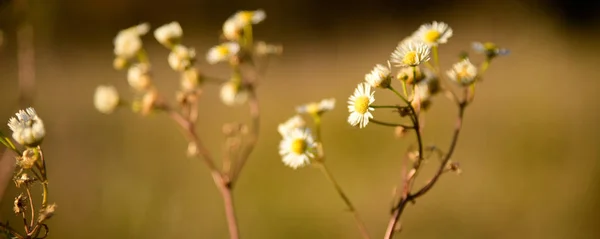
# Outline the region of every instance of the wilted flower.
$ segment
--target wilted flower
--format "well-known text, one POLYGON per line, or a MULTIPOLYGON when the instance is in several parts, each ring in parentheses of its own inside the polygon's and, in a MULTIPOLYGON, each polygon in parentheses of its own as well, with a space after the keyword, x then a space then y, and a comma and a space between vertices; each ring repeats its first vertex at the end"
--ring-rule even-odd
POLYGON ((282 160, 284 164, 294 169, 310 164, 310 159, 315 157, 313 153, 316 149, 316 145, 312 136, 309 129, 295 128, 290 133, 285 135, 280 143, 279 148, 279 153, 282 157, 282 160))
POLYGON ((20 157, 17 157, 17 163, 21 168, 26 169, 31 169, 39 158, 40 156, 36 149, 29 148, 24 151, 20 157))
POLYGON ((473 42, 472 46, 475 51, 479 53, 484 54, 489 58, 493 58, 497 56, 506 55, 510 53, 510 51, 509 50, 504 48, 500 48, 495 44, 491 42, 487 42, 483 43, 479 42, 473 42))
POLYGON ((11 118, 8 123, 9 128, 13 131, 12 135, 16 142, 23 145, 27 146, 32 147, 39 145, 43 139, 45 135, 45 129, 42 120, 38 116, 33 108, 30 107, 25 110, 20 110, 16 113, 16 117, 11 118))
POLYGON ((379 64, 378 63, 370 73, 365 75, 365 81, 371 85, 371 87, 378 88, 387 88, 390 86, 392 77, 391 74, 391 69, 388 67, 379 64))
POLYGON ((421 25, 419 29, 414 33, 412 37, 417 41, 421 41, 428 45, 433 46, 446 43, 448 39, 453 35, 453 31, 446 23, 433 21, 431 24, 425 24, 421 25))
POLYGON ((285 136, 289 134, 295 129, 301 128, 305 128, 306 127, 306 123, 300 115, 295 115, 283 123, 278 125, 278 132, 282 135, 280 136, 285 136))
POLYGON ((374 111, 374 108, 369 106, 375 101, 374 92, 371 92, 371 88, 369 84, 365 83, 360 83, 355 90, 354 94, 349 97, 348 103, 348 107, 350 114, 348 118, 348 122, 353 126, 359 125, 360 129, 364 127, 368 124, 370 118, 374 118, 370 111, 374 111))
POLYGON ((192 66, 196 56, 195 49, 186 47, 182 45, 176 45, 172 50, 168 57, 168 62, 172 69, 176 71, 183 71, 187 69, 192 66))
POLYGON ((297 107, 296 110, 299 113, 306 113, 312 115, 319 115, 325 112, 333 110, 335 106, 335 100, 334 98, 330 98, 328 99, 324 99, 319 102, 313 102, 297 107))
POLYGON ((57 206, 56 204, 51 204, 41 209, 38 218, 38 223, 41 223, 51 218, 55 213, 57 206))
POLYGON ((148 23, 144 23, 139 25, 122 30, 117 35, 114 40, 114 54, 118 57, 126 59, 130 59, 136 56, 142 48, 142 41, 139 36, 145 35, 148 32, 150 27, 148 23))
POLYGON ((392 54, 390 61, 400 67, 417 66, 422 63, 429 61, 430 57, 430 47, 427 45, 419 41, 405 41, 398 46, 392 54))
POLYGON ((109 114, 113 112, 118 105, 120 100, 118 92, 114 86, 106 85, 108 86, 97 86, 94 97, 94 105, 98 111, 102 113, 109 114))
POLYGON ((236 13, 228 19, 225 22, 223 26, 223 35, 227 40, 237 41, 241 37, 241 33, 244 27, 250 24, 257 24, 261 22, 266 18, 266 13, 260 9, 255 11, 240 11, 236 13))
POLYGON ((154 35, 158 42, 165 46, 170 48, 179 43, 182 37, 183 33, 182 29, 179 23, 175 21, 168 24, 166 24, 158 28, 154 31, 154 35))
POLYGON ((215 64, 223 61, 227 61, 231 59, 233 56, 237 55, 240 49, 240 47, 238 43, 232 42, 227 42, 219 45, 215 46, 210 49, 209 50, 206 56, 206 59, 209 64, 215 64))
POLYGON ((35 181, 35 179, 31 177, 27 174, 26 173, 22 173, 19 177, 14 180, 16 187, 19 188, 23 185, 27 186, 33 182, 35 181))
POLYGON ((150 65, 146 63, 141 63, 131 66, 128 71, 127 78, 129 84, 134 90, 142 92, 148 89, 151 85, 150 69, 150 65))
POLYGON ((24 213, 27 207, 26 205, 26 201, 27 197, 22 194, 19 194, 15 199, 14 201, 13 210, 15 214, 20 214, 24 213))
POLYGON ((245 103, 248 99, 249 95, 248 91, 242 87, 242 85, 233 81, 228 82, 223 84, 220 93, 220 97, 223 103, 228 106, 241 105, 245 103))
POLYGON ((477 75, 477 68, 472 64, 468 58, 467 58, 453 65, 452 69, 448 70, 447 74, 450 79, 462 85, 469 85, 473 83, 476 79, 477 75))

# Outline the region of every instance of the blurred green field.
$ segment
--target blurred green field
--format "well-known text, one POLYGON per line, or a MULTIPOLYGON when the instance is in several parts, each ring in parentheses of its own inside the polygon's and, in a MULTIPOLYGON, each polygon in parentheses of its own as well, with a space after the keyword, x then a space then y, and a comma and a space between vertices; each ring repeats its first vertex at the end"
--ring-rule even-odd
MULTIPOLYGON (((351 216, 345 210, 341 201, 319 171, 311 168, 292 170, 283 165, 278 154, 279 137, 275 126, 294 114, 295 105, 330 97, 337 98, 338 108, 324 117, 323 135, 330 168, 362 214, 374 238, 382 238, 388 220, 393 186, 399 185, 402 155, 412 142, 412 137, 396 140, 391 129, 370 125, 362 131, 347 124, 346 100, 373 65, 385 62, 398 42, 424 22, 445 21, 454 29, 454 36, 441 49, 441 65, 448 68, 461 50, 469 48, 472 41, 493 41, 512 50, 510 56, 496 59, 477 92, 475 103, 467 109, 464 128, 454 159, 461 163, 463 175, 445 175, 433 190, 415 204, 408 207, 402 219, 403 231, 397 238, 600 238, 600 166, 598 96, 600 70, 597 66, 599 32, 598 23, 586 31, 576 31, 564 26, 558 17, 544 13, 534 5, 510 1, 479 3, 467 1, 425 9, 421 14, 403 18, 384 14, 355 17, 341 17, 312 26, 310 7, 295 9, 301 2, 198 2, 198 15, 187 6, 193 1, 176 0, 170 4, 133 1, 39 1, 32 5, 32 19, 36 32, 36 96, 34 106, 46 124, 47 136, 43 145, 50 179, 50 200, 58 204, 57 216, 49 222, 52 238, 228 238, 221 199, 204 165, 185 156, 186 142, 176 127, 165 115, 138 116, 124 109, 108 116, 96 112, 91 101, 95 87, 100 84, 114 83, 127 98, 126 73, 112 69, 112 40, 118 30, 147 20, 155 27, 174 20, 180 21, 184 31, 184 43, 203 52, 217 42, 221 22, 238 9, 265 8, 267 20, 256 28, 256 38, 284 45, 284 55, 273 62, 258 91, 263 113, 259 143, 243 172, 234 194, 242 238, 360 238, 351 216)), ((207 85, 200 107, 200 135, 215 155, 220 155, 223 137, 220 130, 223 123, 247 120, 247 107, 227 108, 218 99, 218 87, 207 85)), ((0 118, 8 119, 18 108, 17 81, 14 36, 9 10, 3 10, 0 27, 5 29, 5 45, 0 48, 0 118)), ((456 109, 442 97, 438 97, 427 116, 425 143, 448 147, 456 109)), ((169 68, 166 59, 168 52, 149 35, 143 38, 153 64, 156 84, 173 99, 178 75, 169 68)), ((12 225, 20 225, 12 215, 12 200, 17 191, 11 183, 0 204, 0 218, 13 220, 12 225)), ((208 74, 227 76, 225 66, 210 67, 200 59, 199 68, 208 74)), ((376 91, 376 103, 391 102, 394 98, 389 92, 376 91)), ((377 110, 374 117, 391 118, 394 114, 377 110)), ((426 165, 432 173, 435 161, 426 165)))

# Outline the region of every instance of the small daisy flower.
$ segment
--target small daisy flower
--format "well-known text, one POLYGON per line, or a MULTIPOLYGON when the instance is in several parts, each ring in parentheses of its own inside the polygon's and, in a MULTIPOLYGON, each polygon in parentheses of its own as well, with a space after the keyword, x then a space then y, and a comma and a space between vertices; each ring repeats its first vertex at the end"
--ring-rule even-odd
POLYGON ((297 107, 296 109, 297 113, 304 113, 312 115, 320 115, 324 113, 325 112, 333 110, 335 106, 335 100, 334 98, 330 98, 328 99, 324 99, 319 102, 313 102, 303 105, 297 107))
POLYGON ((13 131, 12 135, 14 140, 20 144, 30 147, 34 147, 39 145, 43 139, 45 135, 45 130, 44 125, 42 121, 38 116, 35 110, 31 107, 24 110, 19 110, 15 117, 10 118, 8 123, 8 127, 13 131))
POLYGON ((97 110, 102 113, 107 114, 111 114, 115 110, 118 105, 120 100, 118 92, 114 86, 106 85, 108 86, 97 86, 94 97, 94 105, 97 110))
POLYGON ((235 14, 226 20, 223 26, 223 35, 227 40, 236 41, 241 37, 241 34, 244 27, 249 24, 257 24, 263 21, 266 17, 266 13, 261 9, 254 11, 240 11, 235 14))
POLYGON ((231 59, 233 57, 239 52, 240 48, 239 44, 234 42, 227 42, 213 47, 209 50, 207 54, 206 59, 209 64, 215 64, 223 61, 227 61, 231 59))
POLYGON ((183 34, 182 28, 178 22, 175 21, 168 24, 166 24, 158 28, 154 31, 154 35, 158 42, 165 46, 170 48, 180 42, 181 38, 182 38, 183 34))
POLYGON ((148 89, 151 84, 150 70, 150 66, 147 64, 142 63, 134 65, 128 69, 127 80, 130 86, 135 90, 140 92, 148 89))
POLYGON ((316 149, 316 145, 312 136, 309 129, 304 129, 296 128, 291 131, 288 135, 284 136, 279 146, 279 153, 282 157, 282 160, 284 164, 294 169, 310 164, 310 159, 315 158, 313 153, 316 149))
POLYGON ((402 67, 417 66, 422 63, 429 61, 430 57, 430 47, 427 45, 419 41, 405 41, 397 47, 391 56, 391 62, 396 64, 396 66, 402 67))
POLYGON ((187 69, 192 66, 195 60, 196 53, 194 48, 188 48, 182 45, 175 45, 172 50, 168 56, 168 62, 172 69, 176 71, 183 71, 187 69))
POLYGON ((438 44, 442 44, 447 43, 448 39, 453 35, 453 30, 446 23, 433 21, 431 24, 425 24, 421 25, 419 29, 414 33, 412 37, 417 41, 421 41, 430 46, 437 46, 438 44))
POLYGON ((119 57, 123 58, 128 59, 135 57, 142 48, 142 41, 140 36, 144 35, 148 32, 150 27, 148 23, 144 23, 139 25, 122 30, 118 33, 114 40, 114 54, 119 57))
POLYGON ((509 50, 504 48, 500 48, 495 44, 491 42, 482 43, 480 42, 474 42, 473 41, 472 46, 475 51, 479 53, 484 54, 489 58, 493 58, 497 56, 507 55, 511 52, 509 50))
POLYGON ((303 118, 299 115, 294 116, 283 123, 278 125, 278 131, 282 137, 284 137, 289 134, 295 129, 301 129, 306 127, 306 123, 303 118))
POLYGON ((472 64, 468 58, 467 58, 453 65, 452 69, 448 70, 447 73, 448 77, 452 80, 463 85, 469 85, 473 83, 476 79, 477 75, 477 68, 472 64))
POLYGON ((370 111, 374 111, 374 108, 369 106, 375 101, 374 92, 371 92, 371 86, 366 83, 360 83, 357 87, 353 95, 349 97, 348 103, 348 107, 350 114, 348 118, 348 122, 353 126, 359 125, 360 128, 364 128, 368 123, 370 118, 374 118, 370 111))
POLYGON ((247 90, 243 88, 240 84, 232 81, 230 81, 226 83, 221 87, 220 96, 220 97, 223 103, 228 106, 242 105, 248 100, 249 94, 247 90))
POLYGON ((365 75, 365 81, 371 85, 371 87, 378 88, 387 88, 390 86, 392 77, 390 68, 379 64, 378 63, 370 73, 365 75))

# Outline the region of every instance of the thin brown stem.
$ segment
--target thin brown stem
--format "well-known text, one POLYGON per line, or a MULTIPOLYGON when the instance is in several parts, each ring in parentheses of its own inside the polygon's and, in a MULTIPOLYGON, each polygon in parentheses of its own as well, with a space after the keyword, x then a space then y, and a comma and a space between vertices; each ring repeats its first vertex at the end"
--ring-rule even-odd
POLYGON ((462 127, 464 112, 467 104, 464 100, 463 102, 459 103, 459 107, 457 121, 451 143, 449 149, 436 173, 430 181, 424 186, 415 193, 410 193, 410 187, 409 187, 405 196, 403 196, 393 211, 392 216, 389 222, 384 239, 391 239, 394 235, 396 231, 396 226, 398 223, 403 211, 406 206, 408 202, 411 202, 427 193, 435 184, 443 173, 445 168, 453 153, 458 141, 458 137, 462 127))
POLYGON ((404 128, 407 129, 414 129, 414 127, 412 126, 407 125, 403 124, 393 123, 385 122, 373 119, 370 119, 370 122, 380 125, 384 126, 397 127, 399 126, 404 128))
POLYGON ((165 105, 164 104, 161 108, 165 110, 168 114, 182 129, 185 133, 186 137, 190 143, 193 143, 196 147, 196 156, 204 162, 210 171, 214 182, 221 195, 223 198, 229 233, 231 239, 239 239, 239 232, 236 219, 232 195, 232 190, 230 182, 225 179, 223 175, 215 165, 214 161, 208 149, 204 145, 197 135, 196 133, 194 124, 186 119, 180 114, 171 108, 165 105))
POLYGON ((250 93, 248 102, 252 125, 248 140, 246 146, 242 148, 238 161, 235 165, 231 175, 231 183, 234 184, 237 180, 250 155, 254 149, 257 142, 260 129, 260 115, 259 102, 254 87, 250 84, 249 95, 250 93))
POLYGON ((28 185, 25 186, 25 187, 28 199, 30 205, 31 217, 29 228, 33 228, 34 227, 35 217, 35 207, 33 201, 33 199, 31 195, 31 191, 28 185))
POLYGON ((321 163, 317 163, 318 168, 319 168, 333 186, 338 194, 344 202, 350 212, 352 213, 357 226, 361 234, 364 239, 369 239, 370 237, 366 227, 363 221, 350 200, 341 188, 324 163, 319 162, 321 163))
POLYGON ((0 228, 7 231, 13 236, 17 237, 19 239, 24 239, 24 236, 20 235, 17 231, 9 226, 2 223, 0 223, 0 228))

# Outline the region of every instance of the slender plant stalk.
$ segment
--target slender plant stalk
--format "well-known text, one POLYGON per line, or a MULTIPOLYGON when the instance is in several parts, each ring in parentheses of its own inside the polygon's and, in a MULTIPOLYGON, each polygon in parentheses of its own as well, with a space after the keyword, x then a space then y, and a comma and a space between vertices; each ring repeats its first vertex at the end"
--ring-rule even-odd
POLYGON ((366 227, 363 221, 350 200, 332 175, 326 166, 323 162, 319 162, 316 164, 321 171, 326 177, 330 183, 334 186, 335 190, 344 202, 350 212, 352 213, 357 226, 361 234, 363 239, 369 239, 370 237, 366 227))
POLYGON ((249 98, 248 102, 252 124, 252 126, 249 138, 246 147, 243 148, 238 161, 235 165, 234 170, 231 176, 231 183, 234 184, 237 180, 251 153, 252 153, 255 147, 257 142, 260 129, 260 117, 259 102, 254 87, 250 84, 249 94, 249 98))
POLYGON ((384 239, 392 239, 395 233, 397 225, 402 214, 408 202, 412 202, 416 199, 422 196, 430 190, 435 184, 443 173, 445 168, 451 157, 457 144, 459 134, 462 128, 463 117, 464 115, 464 111, 467 105, 466 101, 462 101, 459 105, 458 115, 457 120, 451 142, 448 152, 443 159, 436 173, 430 181, 424 186, 415 193, 410 193, 410 189, 409 180, 405 181, 405 187, 407 190, 398 203, 394 209, 386 230, 385 234, 384 239))

